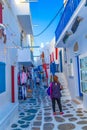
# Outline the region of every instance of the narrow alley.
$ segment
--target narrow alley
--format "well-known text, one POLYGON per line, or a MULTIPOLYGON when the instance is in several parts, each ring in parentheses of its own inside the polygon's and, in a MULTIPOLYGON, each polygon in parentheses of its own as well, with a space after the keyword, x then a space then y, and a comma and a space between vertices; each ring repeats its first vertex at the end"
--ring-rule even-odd
POLYGON ((64 114, 62 115, 59 114, 59 110, 57 104, 56 107, 57 115, 54 116, 52 111, 51 102, 50 98, 49 97, 46 92, 46 89, 43 88, 43 86, 41 86, 39 93, 34 90, 32 98, 29 98, 25 101, 20 100, 19 103, 17 116, 13 117, 12 121, 9 126, 6 130, 74 130, 87 130, 87 111, 85 111, 83 110, 83 106, 81 102, 74 101, 74 102, 72 101, 67 87, 64 79, 61 79, 61 83, 63 84, 64 90, 62 90, 62 102, 63 110, 64 114))
POLYGON ((24 0, 0 0, 0 130, 87 130, 87 0, 24 0))

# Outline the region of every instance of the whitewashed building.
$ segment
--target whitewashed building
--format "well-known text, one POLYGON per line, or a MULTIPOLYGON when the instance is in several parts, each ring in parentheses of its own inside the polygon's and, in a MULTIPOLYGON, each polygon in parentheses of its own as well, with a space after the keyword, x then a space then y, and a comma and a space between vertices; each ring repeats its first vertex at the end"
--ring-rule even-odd
POLYGON ((73 1, 70 0, 68 1, 63 14, 61 20, 60 24, 58 24, 55 34, 56 34, 56 47, 61 47, 65 48, 66 60, 66 61, 63 66, 63 72, 65 75, 67 79, 70 92, 72 99, 77 99, 75 100, 82 99, 78 101, 81 101, 83 104, 83 106, 86 111, 87 107, 87 82, 86 78, 87 70, 86 66, 87 50, 87 32, 86 27, 87 19, 86 15, 87 9, 87 1, 85 0, 80 0, 76 1, 72 0, 73 1), (60 26, 62 27, 61 32, 60 30, 60 26), (69 16, 68 13, 69 9, 70 11, 69 16), (72 1, 72 5, 71 4, 72 1), (67 17, 64 17, 65 16, 67 17))
MULTIPOLYGON (((55 48, 55 36, 51 41, 51 42, 45 45, 45 46, 40 49, 40 54, 42 55, 44 52, 44 63, 43 62, 42 58, 40 57, 38 61, 38 66, 41 65, 42 65, 45 63, 47 64, 47 67, 48 79, 50 79, 50 75, 54 75, 55 73, 57 76, 60 71, 61 73, 60 59, 60 52, 64 53, 64 49, 62 48, 55 48), (51 69, 51 65, 55 64, 54 63, 56 64, 52 67, 52 71, 51 69), (56 71, 55 69, 56 67, 56 71)), ((62 67, 64 63, 64 59, 62 55, 61 59, 62 57, 62 67)))
POLYGON ((30 43, 30 40, 28 40, 30 36, 27 35, 33 35, 32 31, 32 27, 30 14, 29 3, 20 3, 20 1, 18 0, 0 0, 0 24, 2 24, 5 26, 6 34, 6 43, 4 43, 4 37, 1 37, 0 40, 0 78, 1 76, 0 85, 0 130, 4 130, 10 121, 11 117, 13 117, 17 111, 18 101, 18 89, 17 80, 18 66, 18 62, 27 62, 25 61, 30 62, 31 60, 30 54, 31 54, 29 47, 30 43), (24 56, 22 53, 24 53, 24 51, 23 47, 28 47, 26 51, 26 55, 24 56), (23 55, 22 56, 22 59, 21 57, 19 54, 23 55), (26 56, 27 56, 29 57, 26 58, 26 56), (24 58, 25 57, 25 60, 24 58))

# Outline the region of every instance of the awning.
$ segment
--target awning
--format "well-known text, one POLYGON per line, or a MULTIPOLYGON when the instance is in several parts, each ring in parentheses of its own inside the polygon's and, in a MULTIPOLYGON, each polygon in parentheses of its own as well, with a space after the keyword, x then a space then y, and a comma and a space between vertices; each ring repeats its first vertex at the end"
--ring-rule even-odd
MULTIPOLYGON (((70 47, 70 44, 72 46, 71 42, 72 43, 74 44, 75 40, 73 39, 77 39, 77 33, 78 35, 81 31, 82 32, 84 25, 84 23, 81 23, 80 27, 77 29, 77 28, 79 24, 77 20, 76 20, 78 17, 79 16, 81 22, 84 17, 86 22, 86 7, 84 6, 85 0, 84 0, 77 6, 79 7, 75 10, 75 14, 74 11, 71 17, 66 25, 66 27, 64 24, 64 28, 61 22, 60 29, 60 31, 62 26, 63 29, 61 33, 60 32, 60 36, 58 36, 57 41, 55 47, 64 47, 62 48, 66 47, 64 48, 70 47), (76 34, 75 32, 76 30, 76 34), (68 31, 68 35, 67 33, 68 31)), ((65 18, 65 22, 66 20, 65 16, 64 14, 64 19, 62 17, 63 21, 64 21, 65 18)), ((68 13, 68 9, 69 10, 67 7, 67 12, 65 13, 68 13)), ((66 15, 66 16, 67 17, 69 15, 66 15)), ((59 32, 58 28, 57 31, 59 32)), ((81 0, 77 1, 79 2, 81 0)), ((62 23, 65 24, 64 22, 62 23)))
POLYGON ((21 65, 22 65, 26 67, 30 67, 28 66, 34 67, 33 63, 31 61, 29 62, 18 62, 20 66, 21 65))
POLYGON ((32 27, 30 15, 19 15, 17 16, 20 24, 26 34, 29 34, 33 35, 32 27))

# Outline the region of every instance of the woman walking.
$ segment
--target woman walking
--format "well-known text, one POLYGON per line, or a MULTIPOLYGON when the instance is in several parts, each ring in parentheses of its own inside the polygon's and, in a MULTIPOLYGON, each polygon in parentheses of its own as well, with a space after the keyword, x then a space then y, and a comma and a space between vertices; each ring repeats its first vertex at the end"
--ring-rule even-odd
POLYGON ((50 94, 52 102, 53 114, 56 115, 55 106, 55 105, 56 100, 60 111, 60 114, 63 114, 62 110, 61 99, 61 92, 60 92, 63 88, 58 80, 58 78, 55 74, 55 76, 53 76, 53 82, 49 85, 51 85, 50 88, 50 94))

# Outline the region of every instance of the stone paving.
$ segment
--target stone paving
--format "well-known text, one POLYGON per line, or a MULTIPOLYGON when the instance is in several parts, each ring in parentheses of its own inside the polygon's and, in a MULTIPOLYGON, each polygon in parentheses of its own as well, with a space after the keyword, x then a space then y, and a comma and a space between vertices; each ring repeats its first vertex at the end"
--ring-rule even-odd
POLYGON ((84 111, 81 104, 76 106, 71 100, 67 88, 64 88, 64 90, 62 90, 62 102, 63 110, 64 114, 62 115, 59 114, 59 110, 57 104, 56 105, 56 109, 57 115, 55 116, 53 115, 52 110, 50 97, 46 95, 46 89, 44 89, 43 87, 39 89, 34 91, 33 96, 32 98, 28 98, 27 100, 23 101, 19 101, 18 113, 17 114, 12 121, 9 126, 6 130, 87 130, 87 111, 84 111))

